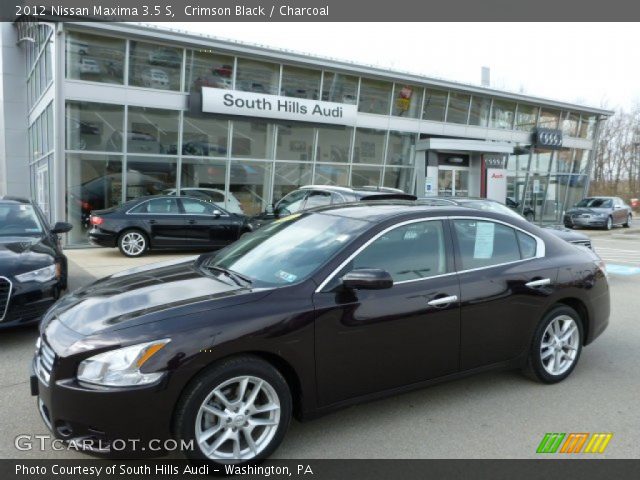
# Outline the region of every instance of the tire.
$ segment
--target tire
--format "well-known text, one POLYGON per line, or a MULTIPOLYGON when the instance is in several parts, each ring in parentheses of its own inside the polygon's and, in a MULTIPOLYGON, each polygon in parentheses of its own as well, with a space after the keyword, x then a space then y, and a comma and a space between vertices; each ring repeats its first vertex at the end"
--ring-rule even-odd
POLYGON ((623 225, 624 228, 630 228, 632 220, 632 214, 628 214, 627 221, 623 225))
POLYGON ((242 464, 259 461, 271 455, 282 441, 290 424, 292 412, 292 398, 287 382, 279 371, 272 365, 256 357, 250 356, 241 356, 228 359, 216 364, 194 379, 186 389, 176 407, 174 418, 173 430, 178 441, 193 442, 194 448, 186 451, 185 455, 192 460, 203 461, 214 466, 224 464, 242 464), (271 406, 271 410, 251 414, 257 402, 259 407, 271 406), (254 403, 250 401, 257 386, 261 386, 254 403), (250 447, 248 436, 252 438, 254 449, 250 447), (245 380, 244 394, 239 392, 245 380), (205 405, 214 410, 205 411, 205 405), (215 395, 216 391, 223 396, 215 395))
POLYGON ((525 214, 525 218, 528 222, 532 223, 535 221, 535 217, 533 213, 529 212, 525 214))
POLYGON ((584 332, 581 318, 574 309, 565 305, 558 305, 545 314, 535 331, 530 349, 528 361, 524 373, 534 380, 549 384, 560 382, 570 375, 578 362, 582 348, 584 332), (562 340, 563 336, 553 332, 555 325, 566 328, 562 334, 569 336, 566 342, 555 343, 553 337, 554 335, 562 340), (545 348, 543 344, 551 344, 545 348), (573 333, 569 334, 570 329, 573 333), (556 363, 560 365, 559 369, 556 363))
POLYGON ((145 254, 149 247, 148 237, 142 231, 135 229, 128 229, 121 233, 118 239, 118 247, 121 253, 126 256, 132 258, 139 257, 145 254))
POLYGON ((604 227, 604 229, 608 231, 612 229, 613 227, 613 222, 612 217, 608 217, 606 223, 604 227))

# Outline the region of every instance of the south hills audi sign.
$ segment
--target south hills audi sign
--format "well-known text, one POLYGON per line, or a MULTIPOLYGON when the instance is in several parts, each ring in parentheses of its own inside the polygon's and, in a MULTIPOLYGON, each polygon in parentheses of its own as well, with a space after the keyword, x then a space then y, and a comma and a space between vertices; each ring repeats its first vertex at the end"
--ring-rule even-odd
POLYGON ((214 88, 202 87, 202 111, 211 113, 301 121, 308 122, 347 125, 354 125, 357 117, 357 106, 355 105, 298 98, 292 98, 273 95, 214 88))

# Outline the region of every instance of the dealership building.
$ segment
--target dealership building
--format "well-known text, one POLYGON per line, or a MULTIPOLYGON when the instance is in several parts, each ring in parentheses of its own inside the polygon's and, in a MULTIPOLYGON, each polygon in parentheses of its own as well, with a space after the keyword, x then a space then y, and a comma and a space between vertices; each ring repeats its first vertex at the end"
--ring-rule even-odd
POLYGON ((309 184, 394 187, 421 196, 444 195, 485 197, 509 203, 541 224, 560 223, 563 210, 586 194, 600 126, 610 111, 343 61, 138 24, 95 22, 56 23, 21 21, 0 24, 0 193, 33 197, 52 220, 67 220, 75 226, 66 239, 67 245, 85 245, 88 213, 145 195, 180 190, 207 198, 234 211, 254 214, 299 186, 309 184))

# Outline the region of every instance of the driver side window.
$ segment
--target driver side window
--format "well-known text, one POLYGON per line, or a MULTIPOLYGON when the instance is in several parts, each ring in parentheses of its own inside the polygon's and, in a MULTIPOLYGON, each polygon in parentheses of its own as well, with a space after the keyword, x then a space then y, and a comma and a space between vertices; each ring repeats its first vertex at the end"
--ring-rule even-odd
POLYGON ((364 268, 373 268, 382 269, 389 272, 395 282, 421 279, 447 273, 447 265, 445 241, 443 222, 439 220, 433 220, 410 223, 396 228, 384 234, 368 246, 352 260, 340 277, 352 270, 364 268))

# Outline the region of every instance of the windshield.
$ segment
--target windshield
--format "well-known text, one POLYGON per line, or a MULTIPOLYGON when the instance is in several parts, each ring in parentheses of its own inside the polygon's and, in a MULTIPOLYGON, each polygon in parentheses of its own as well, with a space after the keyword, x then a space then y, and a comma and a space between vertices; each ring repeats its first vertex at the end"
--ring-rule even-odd
POLYGON ((332 215, 307 213, 294 215, 278 220, 248 235, 243 236, 239 241, 220 251, 202 266, 210 270, 225 269, 249 279, 254 286, 275 286, 295 283, 306 279, 369 226, 369 222, 332 215))
POLYGON ((0 236, 33 236, 40 235, 43 231, 40 221, 32 205, 24 204, 0 204, 0 236))
POLYGON ((491 201, 483 201, 480 200, 476 201, 470 201, 460 202, 463 206, 485 211, 488 211, 508 215, 513 217, 522 218, 522 216, 510 208, 500 203, 491 201))
POLYGON ((612 208, 612 200, 604 198, 585 198, 580 201, 575 205, 576 207, 599 208, 612 208))
POLYGON ((295 213, 300 210, 305 199, 308 193, 308 190, 298 190, 289 194, 284 197, 277 203, 276 208, 278 214, 283 215, 287 215, 295 213))

